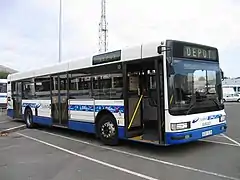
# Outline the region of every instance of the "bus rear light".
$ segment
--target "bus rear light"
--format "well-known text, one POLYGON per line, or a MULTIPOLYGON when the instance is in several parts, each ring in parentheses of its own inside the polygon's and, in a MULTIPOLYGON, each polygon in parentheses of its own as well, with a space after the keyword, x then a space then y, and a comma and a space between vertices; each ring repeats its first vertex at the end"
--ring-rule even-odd
POLYGON ((189 129, 190 127, 190 122, 185 122, 181 123, 171 123, 171 130, 174 131, 178 130, 189 129))

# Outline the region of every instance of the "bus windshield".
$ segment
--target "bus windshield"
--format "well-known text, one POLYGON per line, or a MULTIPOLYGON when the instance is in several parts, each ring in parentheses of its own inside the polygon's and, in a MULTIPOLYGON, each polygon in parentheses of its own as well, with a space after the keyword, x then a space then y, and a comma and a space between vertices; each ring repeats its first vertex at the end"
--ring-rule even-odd
POLYGON ((7 83, 0 83, 0 93, 7 93, 7 83))
POLYGON ((196 113, 200 113, 204 112, 220 110, 224 108, 222 101, 222 92, 221 73, 218 61, 216 62, 199 60, 179 59, 175 58, 172 64, 169 69, 170 70, 169 83, 169 110, 170 114, 175 115, 186 115, 196 113))

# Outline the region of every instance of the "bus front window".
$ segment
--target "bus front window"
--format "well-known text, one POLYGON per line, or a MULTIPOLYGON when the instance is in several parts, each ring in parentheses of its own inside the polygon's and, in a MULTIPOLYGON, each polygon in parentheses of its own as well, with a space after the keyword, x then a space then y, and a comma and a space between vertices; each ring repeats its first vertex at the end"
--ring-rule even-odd
POLYGON ((198 113, 223 109, 222 98, 221 74, 218 62, 216 62, 197 60, 192 60, 184 59, 186 60, 178 59, 173 59, 172 70, 169 77, 169 108, 170 114, 175 115, 184 115, 194 113, 198 113))

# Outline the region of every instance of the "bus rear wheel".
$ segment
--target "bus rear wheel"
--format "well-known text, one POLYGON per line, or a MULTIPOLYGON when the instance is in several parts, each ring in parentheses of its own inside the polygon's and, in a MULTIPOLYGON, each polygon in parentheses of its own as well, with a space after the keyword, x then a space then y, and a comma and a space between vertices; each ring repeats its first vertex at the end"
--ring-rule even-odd
POLYGON ((103 115, 99 121, 98 120, 97 127, 97 134, 100 138, 103 143, 107 145, 117 145, 118 143, 118 127, 116 121, 114 117, 110 115, 103 115))
POLYGON ((29 108, 28 107, 25 111, 24 116, 24 118, 26 125, 27 128, 33 128, 34 126, 33 119, 32 110, 29 108))

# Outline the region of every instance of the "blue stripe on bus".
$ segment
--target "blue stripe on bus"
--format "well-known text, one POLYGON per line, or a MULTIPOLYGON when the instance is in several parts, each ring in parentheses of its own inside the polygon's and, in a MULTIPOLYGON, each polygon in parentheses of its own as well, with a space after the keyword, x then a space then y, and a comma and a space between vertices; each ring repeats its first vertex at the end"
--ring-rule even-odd
MULTIPOLYGON (((90 133, 95 133, 95 125, 94 123, 78 121, 70 120, 68 122, 68 128, 76 131, 80 131, 90 133)), ((54 124, 53 123, 52 118, 48 117, 37 116, 33 116, 33 122, 39 124, 46 125, 50 126, 54 124)), ((121 139, 125 138, 125 132, 124 127, 118 127, 118 135, 121 139)))
POLYGON ((75 130, 77 131, 81 131, 89 133, 95 133, 95 124, 93 123, 78 121, 69 120, 68 125, 69 129, 75 130))
MULTIPOLYGON (((119 112, 124 113, 124 106, 108 105, 95 105, 95 112, 98 112, 104 109, 106 109, 113 113, 117 113, 119 112)), ((92 105, 69 105, 68 108, 68 110, 73 111, 79 111, 90 112, 94 112, 94 106, 92 105)), ((38 103, 24 103, 23 102, 22 107, 30 106, 28 107, 34 108, 38 108, 42 105, 38 103)))
POLYGON ((118 129, 118 137, 121 139, 125 139, 125 128, 123 126, 119 126, 118 129))
POLYGON ((0 95, 0 98, 7 98, 7 95, 0 95))
POLYGON ((7 109, 7 116, 13 118, 14 117, 14 113, 13 109, 7 109))
POLYGON ((185 143, 198 140, 199 139, 205 138, 206 137, 202 137, 202 132, 209 131, 207 130, 212 130, 212 132, 211 136, 214 135, 220 134, 221 133, 226 132, 226 128, 223 128, 227 126, 226 123, 224 123, 222 124, 216 125, 208 127, 193 130, 181 132, 166 132, 165 135, 166 140, 166 144, 170 145, 177 144, 185 143), (180 137, 184 137, 190 135, 192 136, 187 139, 182 138, 180 137), (178 138, 179 138, 179 140, 175 139, 178 138))
MULTIPOLYGON (((106 105, 95 105, 95 112, 98 112, 104 109, 106 109, 113 113, 117 113, 119 112, 124 113, 124 106, 107 105, 106 105)), ((81 111, 90 112, 94 112, 94 106, 92 105, 69 105, 69 108, 68 109, 72 111, 81 111)))
POLYGON ((38 108, 42 105, 38 103, 22 103, 22 107, 25 107, 29 106, 31 108, 38 108))
POLYGON ((38 116, 33 116, 33 122, 39 124, 51 126, 53 123, 52 118, 48 117, 38 116))

